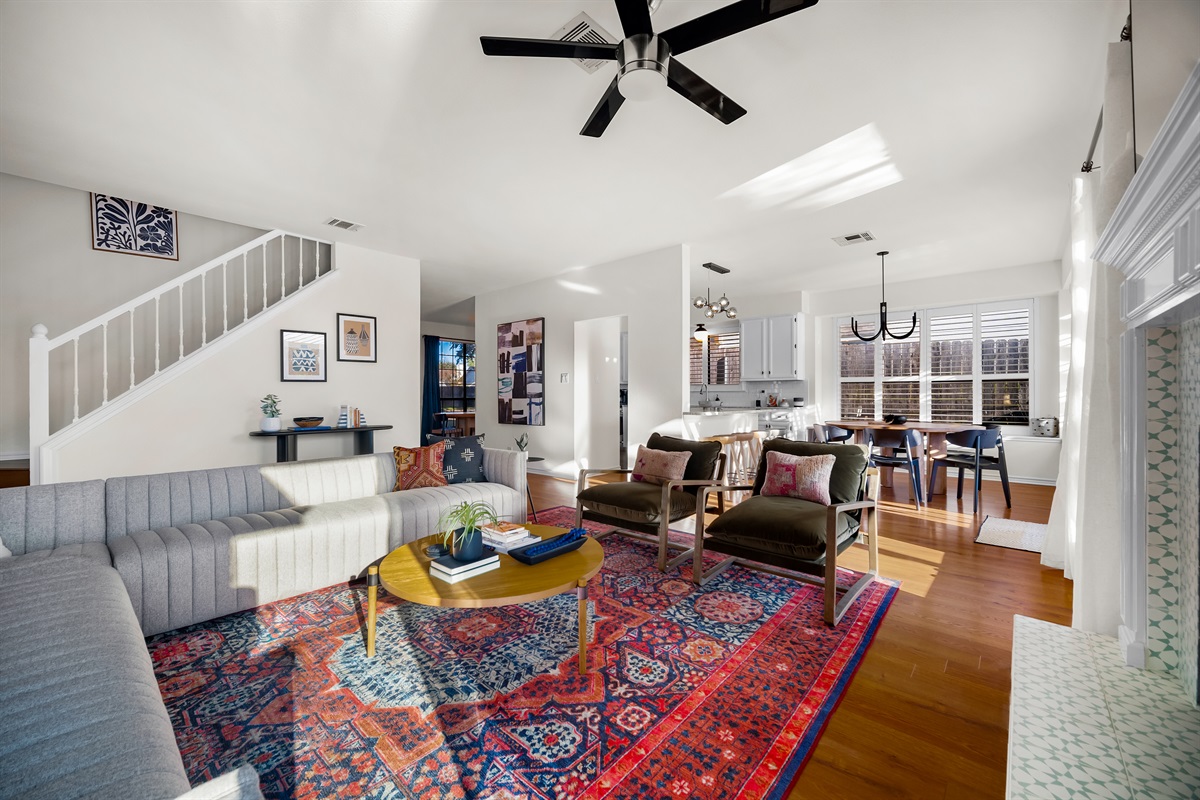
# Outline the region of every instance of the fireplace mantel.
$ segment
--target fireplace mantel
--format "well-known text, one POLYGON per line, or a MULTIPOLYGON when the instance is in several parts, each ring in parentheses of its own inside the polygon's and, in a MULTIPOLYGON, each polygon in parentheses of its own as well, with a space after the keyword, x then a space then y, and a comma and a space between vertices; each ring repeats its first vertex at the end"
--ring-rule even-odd
MULTIPOLYGON (((1200 317, 1200 64, 1194 70, 1098 242, 1094 258, 1122 272, 1121 313, 1127 328, 1121 343, 1121 457, 1124 471, 1120 642, 1127 664, 1145 667, 1148 640, 1147 599, 1147 331, 1163 326, 1177 326, 1200 317)), ((1179 665, 1181 679, 1192 703, 1197 703, 1198 666, 1197 586, 1195 502, 1196 434, 1187 423, 1179 432, 1180 492, 1176 515, 1180 530, 1179 665)), ((1192 366, 1184 362, 1180 382, 1192 366)))

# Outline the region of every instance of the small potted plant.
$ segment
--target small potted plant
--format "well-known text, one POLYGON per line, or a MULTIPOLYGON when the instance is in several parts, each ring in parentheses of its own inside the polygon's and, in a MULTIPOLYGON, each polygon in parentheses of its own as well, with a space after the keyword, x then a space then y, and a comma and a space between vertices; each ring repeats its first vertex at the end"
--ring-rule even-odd
POLYGON ((261 408, 263 416, 260 422, 260 429, 264 432, 277 432, 281 430, 281 424, 279 404, 279 398, 274 394, 267 394, 261 401, 261 408))
POLYGON ((439 518, 438 530, 442 532, 443 541, 450 549, 450 555, 458 561, 471 561, 479 559, 483 555, 482 526, 496 524, 498 520, 495 510, 490 504, 482 501, 463 502, 446 510, 439 518))
POLYGON ((515 437, 515 442, 519 451, 524 452, 526 451, 528 444, 528 433, 522 433, 519 437, 515 437))

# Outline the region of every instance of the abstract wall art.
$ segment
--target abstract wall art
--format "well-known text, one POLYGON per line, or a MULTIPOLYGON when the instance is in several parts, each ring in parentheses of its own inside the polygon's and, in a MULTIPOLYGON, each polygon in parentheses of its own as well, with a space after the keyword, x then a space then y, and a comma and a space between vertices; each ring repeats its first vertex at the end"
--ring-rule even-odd
POLYGON ((377 354, 376 317, 338 313, 337 318, 337 331, 338 341, 337 360, 342 361, 377 362, 377 354))
POLYGON ((92 249, 165 259, 178 260, 178 225, 177 214, 174 210, 99 193, 91 193, 92 249))
POLYGON ((281 330, 281 381, 318 382, 326 382, 326 333, 316 332, 281 330))
POLYGON ((498 325, 497 347, 498 397, 499 422, 505 424, 528 425, 545 425, 544 390, 544 318, 534 318, 498 325))

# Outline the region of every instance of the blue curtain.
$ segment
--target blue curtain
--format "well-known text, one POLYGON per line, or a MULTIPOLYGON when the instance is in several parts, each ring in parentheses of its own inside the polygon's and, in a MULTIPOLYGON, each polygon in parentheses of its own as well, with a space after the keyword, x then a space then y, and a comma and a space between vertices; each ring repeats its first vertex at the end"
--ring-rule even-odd
POLYGON ((432 432, 437 423, 436 415, 440 410, 439 381, 439 370, 440 356, 439 351, 440 337, 426 334, 423 338, 424 364, 424 372, 422 398, 422 435, 420 445, 424 444, 424 435, 432 432))

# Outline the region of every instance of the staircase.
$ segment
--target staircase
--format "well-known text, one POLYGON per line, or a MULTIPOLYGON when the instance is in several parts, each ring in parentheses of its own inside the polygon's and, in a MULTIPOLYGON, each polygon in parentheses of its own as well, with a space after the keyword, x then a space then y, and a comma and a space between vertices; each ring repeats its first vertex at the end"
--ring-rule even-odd
POLYGON ((204 264, 92 320, 50 339, 45 325, 34 325, 30 342, 30 475, 32 484, 47 482, 51 473, 49 459, 55 444, 73 437, 133 403, 197 361, 224 346, 255 321, 334 271, 332 243, 276 230, 266 234, 204 264))

